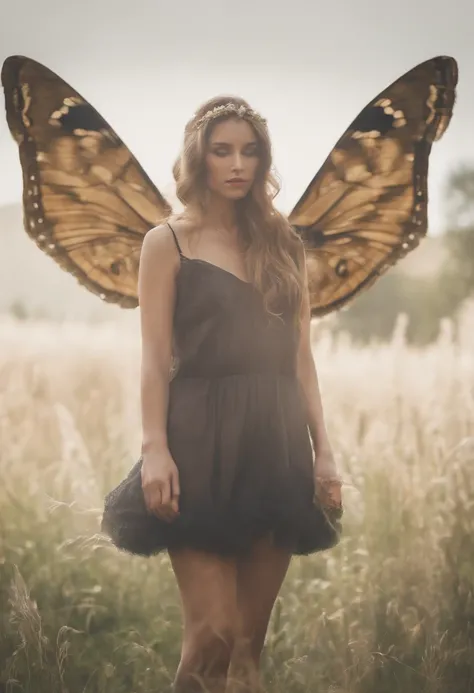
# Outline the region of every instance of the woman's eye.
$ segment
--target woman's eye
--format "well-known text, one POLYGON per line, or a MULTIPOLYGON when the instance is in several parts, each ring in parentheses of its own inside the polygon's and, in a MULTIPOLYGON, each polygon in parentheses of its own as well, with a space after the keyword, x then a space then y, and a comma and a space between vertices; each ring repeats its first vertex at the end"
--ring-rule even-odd
MULTIPOLYGON (((227 156, 231 153, 226 149, 221 149, 217 148, 213 150, 213 152, 216 156, 223 157, 227 156)), ((245 150, 242 152, 244 156, 253 157, 258 155, 258 151, 254 146, 253 148, 245 150)))

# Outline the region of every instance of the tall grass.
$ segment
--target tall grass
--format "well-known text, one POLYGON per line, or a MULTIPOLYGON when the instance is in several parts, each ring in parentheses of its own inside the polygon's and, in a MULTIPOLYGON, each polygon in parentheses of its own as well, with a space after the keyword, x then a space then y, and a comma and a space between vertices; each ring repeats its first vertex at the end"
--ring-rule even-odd
MULTIPOLYGON (((447 322, 438 343, 422 350, 406 347, 402 321, 391 343, 357 350, 348 339, 320 333, 314 348, 331 442, 346 480, 344 535, 339 547, 319 555, 294 559, 273 614, 264 656, 265 682, 272 693, 470 693, 474 686, 474 322, 467 313, 456 341, 447 322)), ((148 693, 168 690, 180 653, 180 609, 176 588, 166 555, 149 560, 117 553, 98 532, 103 495, 134 464, 140 445, 139 390, 139 346, 137 334, 113 325, 89 327, 76 324, 50 325, 4 319, 0 325, 0 588, 0 691, 11 693, 148 693)))

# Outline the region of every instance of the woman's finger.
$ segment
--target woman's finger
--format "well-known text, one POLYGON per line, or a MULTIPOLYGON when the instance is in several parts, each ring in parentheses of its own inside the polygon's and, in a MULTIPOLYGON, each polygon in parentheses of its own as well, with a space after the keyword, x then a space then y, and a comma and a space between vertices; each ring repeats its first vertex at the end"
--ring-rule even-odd
POLYGON ((152 507, 152 498, 150 488, 146 487, 143 487, 143 493, 145 504, 147 510, 150 514, 153 512, 152 507))
POLYGON ((168 506, 170 502, 171 496, 171 481, 168 479, 162 484, 161 489, 161 504, 164 506, 168 506))
POLYGON ((317 485, 316 492, 321 504, 328 507, 341 507, 342 503, 341 481, 338 479, 333 479, 322 477, 317 477, 316 480, 317 485))
POLYGON ((162 486, 161 501, 162 505, 160 511, 162 518, 167 521, 170 521, 174 518, 175 514, 172 501, 172 482, 171 478, 162 486))
POLYGON ((154 514, 160 517, 160 514, 162 502, 162 488, 157 484, 150 489, 150 511, 154 514))
POLYGON ((150 487, 145 487, 143 491, 146 506, 149 513, 153 514, 161 520, 169 522, 175 518, 178 513, 177 503, 177 499, 172 497, 172 486, 171 481, 161 484, 155 484, 150 487))
POLYGON ((171 477, 171 506, 175 515, 179 514, 179 502, 180 492, 179 475, 177 470, 173 470, 171 477))

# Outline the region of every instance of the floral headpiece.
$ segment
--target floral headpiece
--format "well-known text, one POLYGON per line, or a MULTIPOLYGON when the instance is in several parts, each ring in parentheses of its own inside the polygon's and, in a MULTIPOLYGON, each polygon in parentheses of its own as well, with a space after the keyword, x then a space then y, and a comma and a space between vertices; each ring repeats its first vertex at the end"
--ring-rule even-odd
POLYGON ((259 122, 266 125, 266 120, 255 111, 249 107, 242 105, 237 105, 231 102, 224 105, 218 106, 206 112, 202 117, 198 119, 194 125, 194 129, 198 130, 211 120, 226 115, 233 115, 247 120, 259 122))

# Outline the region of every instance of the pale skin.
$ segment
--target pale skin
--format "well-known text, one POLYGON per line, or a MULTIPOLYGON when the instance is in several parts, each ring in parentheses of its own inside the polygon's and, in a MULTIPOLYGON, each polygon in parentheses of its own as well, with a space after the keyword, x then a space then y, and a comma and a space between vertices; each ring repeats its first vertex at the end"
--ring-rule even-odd
MULTIPOLYGON (((175 682, 175 693, 192 693, 205 690, 214 693, 255 692, 259 690, 259 662, 272 609, 288 568, 291 556, 288 552, 273 545, 269 536, 256 543, 247 558, 225 558, 189 549, 170 552, 170 558, 181 596, 184 620, 184 630, 181 657, 175 682)), ((168 448, 166 429, 176 275, 179 271, 180 261, 169 227, 165 225, 153 229, 145 236, 140 263, 139 288, 142 340, 142 400, 143 452, 142 483, 147 509, 170 523, 179 512, 180 485, 178 469, 168 448)), ((252 127, 246 121, 231 118, 214 126, 208 145, 206 162, 209 202, 205 217, 198 229, 188 222, 176 221, 173 225, 184 254, 211 262, 249 282, 240 250, 238 227, 235 222, 235 201, 248 193, 254 181, 259 161, 256 138, 252 127), (242 185, 232 185, 226 181, 236 177, 244 179, 242 185)), ((308 423, 315 450, 315 475, 332 478, 337 472, 326 432, 316 370, 310 345, 310 313, 307 286, 302 311, 302 326, 297 358, 297 374, 303 387, 307 407, 308 423)))

